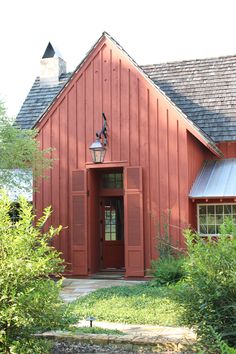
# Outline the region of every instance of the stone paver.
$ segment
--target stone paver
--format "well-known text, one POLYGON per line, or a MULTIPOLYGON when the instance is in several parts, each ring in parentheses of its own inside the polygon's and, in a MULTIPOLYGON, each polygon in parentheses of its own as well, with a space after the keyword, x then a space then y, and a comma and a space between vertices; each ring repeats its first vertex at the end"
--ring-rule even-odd
MULTIPOLYGON (((196 338, 195 334, 192 330, 182 327, 166 327, 162 326, 140 325, 132 325, 117 323, 104 322, 94 321, 94 326, 111 329, 117 329, 126 333, 133 336, 150 337, 163 337, 176 340, 185 338, 194 340, 196 338)), ((113 286, 131 286, 139 283, 144 281, 138 281, 118 279, 114 280, 114 279, 109 280, 107 279, 69 279, 67 278, 63 280, 63 288, 61 294, 62 299, 66 302, 70 302, 82 296, 86 295, 91 292, 101 288, 105 288, 113 286)), ((88 322, 84 320, 78 322, 78 326, 89 326, 88 322)))
POLYGON ((70 302, 75 300, 80 297, 88 294, 91 292, 101 288, 105 288, 115 286, 131 286, 145 281, 140 280, 140 281, 131 280, 115 279, 71 279, 67 278, 63 280, 63 287, 61 292, 61 296, 64 301, 66 302, 70 302))
MULTIPOLYGON (((172 327, 162 326, 140 325, 133 325, 120 323, 116 323, 104 322, 94 321, 93 324, 94 326, 109 329, 116 329, 133 336, 142 336, 149 337, 162 336, 166 338, 173 339, 180 339, 184 338, 189 339, 195 339, 196 337, 195 333, 191 330, 187 328, 183 327, 172 327)), ((80 327, 84 327, 88 326, 88 321, 84 320, 80 320, 77 326, 80 327)))

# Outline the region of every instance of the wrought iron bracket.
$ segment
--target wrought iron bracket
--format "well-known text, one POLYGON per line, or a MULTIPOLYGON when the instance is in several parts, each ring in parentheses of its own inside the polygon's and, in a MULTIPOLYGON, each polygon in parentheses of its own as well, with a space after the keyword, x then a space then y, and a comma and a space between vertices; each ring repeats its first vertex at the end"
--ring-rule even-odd
POLYGON ((96 132, 96 137, 100 139, 102 138, 102 135, 104 137, 103 141, 103 145, 106 146, 107 144, 107 120, 105 115, 103 111, 102 115, 103 119, 103 125, 101 130, 99 131, 101 132, 96 132))

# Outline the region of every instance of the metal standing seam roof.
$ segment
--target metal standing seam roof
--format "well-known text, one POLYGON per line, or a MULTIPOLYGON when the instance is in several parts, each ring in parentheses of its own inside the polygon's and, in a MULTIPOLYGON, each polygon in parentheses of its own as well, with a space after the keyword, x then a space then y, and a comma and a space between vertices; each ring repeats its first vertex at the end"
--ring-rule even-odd
POLYGON ((214 160, 206 161, 201 171, 197 177, 192 187, 190 192, 189 197, 197 199, 200 198, 217 198, 236 197, 236 159, 226 159, 224 160, 214 160))

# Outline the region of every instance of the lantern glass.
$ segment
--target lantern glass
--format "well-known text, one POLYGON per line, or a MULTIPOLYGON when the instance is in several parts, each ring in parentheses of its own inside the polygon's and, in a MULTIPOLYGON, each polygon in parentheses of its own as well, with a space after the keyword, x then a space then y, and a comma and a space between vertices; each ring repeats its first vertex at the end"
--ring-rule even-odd
POLYGON ((90 149, 93 162, 96 163, 101 163, 103 162, 105 157, 106 149, 101 143, 99 139, 97 139, 96 142, 92 143, 89 149, 90 149))

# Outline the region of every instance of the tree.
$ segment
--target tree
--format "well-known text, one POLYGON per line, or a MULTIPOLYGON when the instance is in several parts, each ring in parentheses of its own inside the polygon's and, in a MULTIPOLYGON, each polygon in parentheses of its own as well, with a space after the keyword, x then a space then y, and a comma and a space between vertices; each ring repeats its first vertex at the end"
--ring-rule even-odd
MULTIPOLYGON (((32 130, 26 129, 20 129, 13 125, 13 121, 7 117, 6 110, 2 101, 0 101, 0 188, 7 186, 10 188, 16 186, 19 182, 18 180, 13 178, 12 170, 16 169, 28 171, 31 170, 35 178, 36 177, 43 175, 43 171, 51 167, 52 163, 50 156, 52 149, 40 150, 39 145, 36 139, 37 134, 37 130, 33 129, 32 130)), ((20 180, 27 183, 33 176, 29 173, 21 173, 20 180)))

